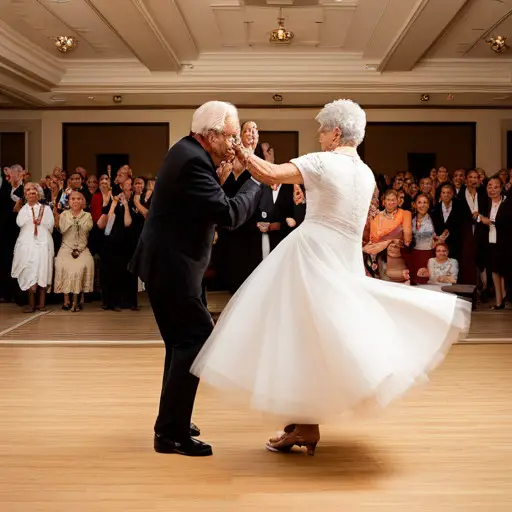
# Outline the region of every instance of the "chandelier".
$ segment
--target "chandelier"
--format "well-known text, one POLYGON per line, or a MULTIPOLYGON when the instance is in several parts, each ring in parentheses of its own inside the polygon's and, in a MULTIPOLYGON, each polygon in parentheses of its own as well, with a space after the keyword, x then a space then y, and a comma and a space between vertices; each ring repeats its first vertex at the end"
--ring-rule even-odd
POLYGON ((55 37, 50 38, 54 41, 55 48, 62 53, 66 53, 72 50, 76 47, 77 43, 76 39, 70 36, 59 36, 55 37))
POLYGON ((278 27, 270 32, 270 42, 272 43, 285 44, 289 44, 294 37, 294 33, 285 29, 284 24, 284 18, 280 17, 278 19, 278 27))
POLYGON ((498 36, 495 38, 491 37, 485 41, 489 44, 489 45, 492 51, 496 53, 503 53, 508 49, 508 45, 506 43, 507 37, 498 36))

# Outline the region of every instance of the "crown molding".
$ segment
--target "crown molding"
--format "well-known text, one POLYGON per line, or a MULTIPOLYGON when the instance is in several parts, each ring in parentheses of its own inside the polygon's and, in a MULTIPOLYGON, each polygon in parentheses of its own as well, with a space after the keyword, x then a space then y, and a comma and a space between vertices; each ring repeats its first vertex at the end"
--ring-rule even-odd
POLYGON ((65 92, 164 93, 184 91, 198 92, 246 90, 251 91, 311 91, 354 90, 374 92, 488 92, 511 93, 512 79, 510 61, 503 60, 435 59, 423 61, 411 71, 389 73, 368 69, 360 54, 337 54, 333 52, 282 52, 270 54, 266 52, 204 53, 196 62, 182 66, 181 72, 165 72, 153 73, 134 59, 68 61, 68 67, 57 92, 65 92))
POLYGON ((59 61, 57 57, 52 56, 9 27, 7 24, 0 20, 0 67, 4 67, 6 62, 12 73, 13 69, 19 76, 29 81, 39 85, 42 89, 47 89, 58 85, 65 73, 65 65, 59 61))

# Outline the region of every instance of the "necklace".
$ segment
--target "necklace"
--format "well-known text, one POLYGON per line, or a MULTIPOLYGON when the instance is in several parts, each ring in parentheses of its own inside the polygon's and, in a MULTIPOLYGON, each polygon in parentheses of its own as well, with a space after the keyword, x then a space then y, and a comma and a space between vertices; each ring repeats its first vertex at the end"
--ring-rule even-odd
POLYGON ((427 216, 426 214, 422 216, 424 217, 419 218, 418 214, 416 217, 416 230, 420 232, 421 226, 424 220, 427 216))
POLYGON ((40 207, 37 219, 36 218, 34 208, 38 203, 33 204, 35 205, 30 206, 34 225, 34 236, 38 236, 38 227, 41 223, 44 212, 44 205, 40 205, 40 207))

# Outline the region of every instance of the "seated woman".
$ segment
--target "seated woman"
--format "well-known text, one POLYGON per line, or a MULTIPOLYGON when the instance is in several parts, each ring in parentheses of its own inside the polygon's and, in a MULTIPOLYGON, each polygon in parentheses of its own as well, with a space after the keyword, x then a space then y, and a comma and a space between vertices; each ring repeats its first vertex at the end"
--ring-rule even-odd
POLYGON ((91 214, 83 211, 85 199, 80 192, 72 191, 69 196, 68 201, 70 209, 65 211, 60 214, 56 213, 56 224, 62 235, 62 243, 55 262, 55 282, 54 287, 55 293, 64 293, 64 302, 62 309, 75 312, 82 309, 84 300, 83 294, 92 292, 94 287, 94 260, 87 246, 89 234, 94 226, 91 214), (70 307, 70 294, 74 296, 70 307))
POLYGON ((372 256, 373 262, 378 265, 380 279, 403 283, 408 281, 409 273, 401 253, 402 248, 410 246, 412 239, 412 219, 409 211, 398 208, 398 194, 396 190, 391 189, 385 192, 383 200, 384 208, 370 223, 370 242, 363 247, 363 252, 372 256))
POLYGON ((45 311, 46 293, 52 282, 54 250, 52 235, 54 224, 54 218, 50 208, 40 202, 43 196, 35 183, 29 182, 24 185, 24 193, 26 202, 17 215, 16 222, 20 229, 20 232, 15 245, 11 276, 17 279, 21 291, 28 291, 29 304, 25 312, 30 313, 36 311, 36 294, 38 294, 38 310, 45 311))
POLYGON ((418 271, 418 275, 424 278, 428 278, 428 284, 421 286, 440 291, 443 291, 442 288, 456 283, 457 281, 459 269, 457 260, 449 257, 449 249, 446 243, 441 242, 436 245, 435 252, 435 258, 429 258, 427 268, 423 268, 418 271))

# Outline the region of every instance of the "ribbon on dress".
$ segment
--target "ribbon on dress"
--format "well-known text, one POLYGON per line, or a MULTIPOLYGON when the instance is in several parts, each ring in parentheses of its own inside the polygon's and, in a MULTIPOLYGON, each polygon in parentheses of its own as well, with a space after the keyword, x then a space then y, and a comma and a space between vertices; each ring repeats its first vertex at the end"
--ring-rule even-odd
POLYGON ((37 219, 36 219, 35 215, 34 206, 31 206, 32 218, 33 218, 34 226, 34 236, 37 237, 38 235, 38 227, 41 223, 44 212, 44 205, 40 205, 40 208, 39 213, 37 219))

